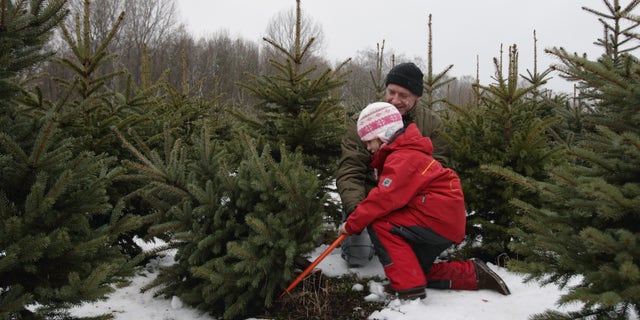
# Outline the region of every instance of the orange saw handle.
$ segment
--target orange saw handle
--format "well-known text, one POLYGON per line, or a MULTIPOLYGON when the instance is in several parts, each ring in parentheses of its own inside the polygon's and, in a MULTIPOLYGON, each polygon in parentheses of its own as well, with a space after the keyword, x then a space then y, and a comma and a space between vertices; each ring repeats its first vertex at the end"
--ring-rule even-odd
POLYGON ((299 275, 281 294, 278 299, 282 298, 282 297, 288 293, 294 288, 296 287, 298 283, 312 271, 324 258, 344 240, 348 236, 345 234, 341 234, 323 253, 319 256, 299 275))

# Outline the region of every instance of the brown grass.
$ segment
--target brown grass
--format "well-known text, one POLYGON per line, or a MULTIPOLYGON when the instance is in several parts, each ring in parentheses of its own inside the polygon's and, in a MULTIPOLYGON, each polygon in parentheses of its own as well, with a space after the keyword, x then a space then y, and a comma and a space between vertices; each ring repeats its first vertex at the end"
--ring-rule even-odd
POLYGON ((364 297, 368 294, 367 290, 360 292, 352 290, 352 286, 356 283, 362 283, 367 280, 358 279, 354 276, 347 276, 339 278, 330 278, 312 273, 309 277, 305 278, 297 288, 277 302, 275 306, 263 316, 269 319, 313 319, 318 320, 341 319, 365 319, 372 313, 385 307, 380 303, 365 302, 364 297))

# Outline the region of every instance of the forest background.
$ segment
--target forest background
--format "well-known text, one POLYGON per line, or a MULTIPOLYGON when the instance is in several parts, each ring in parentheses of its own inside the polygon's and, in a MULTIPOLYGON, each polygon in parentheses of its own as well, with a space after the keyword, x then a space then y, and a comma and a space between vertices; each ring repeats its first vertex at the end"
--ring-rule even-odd
MULTIPOLYGON (((162 295, 176 296, 189 305, 224 318, 239 318, 261 313, 278 306, 276 297, 304 264, 304 256, 334 235, 340 216, 340 204, 329 195, 335 191, 332 182, 346 119, 372 101, 381 100, 385 71, 407 58, 385 52, 384 41, 355 58, 332 64, 315 54, 317 30, 296 1, 296 9, 278 16, 267 27, 263 44, 229 37, 225 32, 196 40, 176 21, 174 1, 1 1, 0 32, 0 112, 0 316, 13 319, 63 316, 68 306, 101 298, 156 252, 142 253, 133 238, 167 240, 166 249, 177 249, 175 265, 165 268, 151 285, 162 295)), ((560 48, 546 49, 561 63, 519 71, 517 45, 502 48, 494 61, 493 83, 479 83, 477 75, 456 79, 446 75, 452 67, 433 71, 430 15, 425 33, 429 49, 423 62, 425 92, 421 106, 438 112, 444 122, 452 156, 449 164, 462 178, 469 215, 465 242, 441 258, 480 257, 544 282, 566 285, 575 275, 583 278, 559 302, 584 301, 583 309, 566 315, 551 311, 539 317, 579 317, 624 318, 633 310, 638 314, 640 279, 638 239, 640 145, 638 108, 640 68, 634 53, 638 46, 636 2, 604 1, 601 8, 584 8, 602 23, 604 33, 593 37, 603 53, 595 61, 560 48), (544 86, 552 69, 576 83, 573 94, 556 93, 544 86)))
MULTIPOLYGON (((321 27, 322 33, 316 35, 316 41, 320 43, 320 50, 316 53, 331 62, 341 61, 348 57, 356 58, 360 51, 375 51, 376 44, 385 39, 387 56, 395 52, 415 61, 426 61, 428 46, 425 31, 431 14, 433 18, 433 62, 435 70, 442 70, 450 64, 455 64, 449 75, 460 78, 479 74, 481 83, 490 83, 493 69, 492 58, 499 54, 500 45, 518 44, 522 70, 533 67, 533 31, 538 35, 537 47, 543 49, 560 45, 574 52, 597 56, 600 51, 593 44, 593 35, 601 33, 601 24, 580 7, 598 7, 602 0, 592 0, 557 2, 550 0, 541 0, 534 4, 526 1, 487 0, 470 3, 463 0, 443 1, 421 1, 403 0, 392 6, 384 0, 356 0, 345 3, 338 0, 328 0, 322 3, 305 1, 302 9, 306 19, 321 27), (566 23, 569 16, 572 23, 566 23)), ((271 0, 260 4, 249 1, 225 2, 214 2, 202 0, 185 0, 178 2, 179 14, 189 33, 198 37, 205 37, 214 33, 226 32, 234 37, 246 39, 261 43, 269 22, 291 10, 293 6, 290 0, 271 0)), ((558 77, 549 80, 547 87, 560 91, 572 92, 572 84, 558 77)), ((544 66, 556 62, 553 56, 540 53, 538 64, 544 66)))

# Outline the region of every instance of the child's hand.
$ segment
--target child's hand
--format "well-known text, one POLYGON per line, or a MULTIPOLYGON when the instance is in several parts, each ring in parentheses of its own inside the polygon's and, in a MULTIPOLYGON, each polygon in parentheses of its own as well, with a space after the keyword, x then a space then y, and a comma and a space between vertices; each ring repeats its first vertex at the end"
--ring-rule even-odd
POLYGON ((343 223, 339 226, 338 230, 340 234, 344 234, 348 235, 349 234, 346 230, 345 225, 347 223, 343 223))

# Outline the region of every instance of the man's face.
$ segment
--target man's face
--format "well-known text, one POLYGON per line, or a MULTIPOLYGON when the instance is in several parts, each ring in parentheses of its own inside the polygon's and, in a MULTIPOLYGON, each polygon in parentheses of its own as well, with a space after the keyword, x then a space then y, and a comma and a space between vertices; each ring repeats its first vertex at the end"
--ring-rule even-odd
POLYGON ((412 93, 412 92, 405 88, 395 84, 389 84, 386 89, 386 102, 387 102, 393 105, 397 108, 401 115, 403 115, 410 110, 415 106, 420 97, 412 93))

